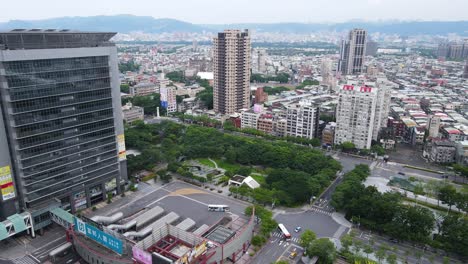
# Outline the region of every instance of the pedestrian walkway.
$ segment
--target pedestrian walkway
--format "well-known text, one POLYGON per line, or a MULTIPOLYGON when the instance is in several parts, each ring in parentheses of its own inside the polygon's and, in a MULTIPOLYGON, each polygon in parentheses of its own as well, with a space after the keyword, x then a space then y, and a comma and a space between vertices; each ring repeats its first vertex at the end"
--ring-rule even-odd
POLYGON ((212 162, 215 166, 216 170, 217 169, 219 168, 217 163, 213 160, 210 158, 207 159, 212 162))
POLYGON ((344 214, 338 212, 334 212, 333 214, 332 212, 332 217, 335 222, 339 224, 348 228, 350 228, 352 227, 352 223, 347 220, 344 215, 344 214))
POLYGON ((315 207, 312 207, 308 210, 315 212, 323 214, 330 216, 332 216, 332 212, 328 211, 327 210, 315 207))
MULTIPOLYGON (((278 238, 283 238, 283 234, 280 232, 276 232, 272 234, 273 237, 278 238)), ((300 242, 300 238, 298 237, 291 237, 290 242, 298 243, 300 242)))
POLYGON ((340 238, 343 234, 348 228, 344 226, 340 226, 336 232, 334 233, 333 238, 340 239, 340 238))
POLYGON ((34 259, 27 255, 26 256, 19 258, 13 260, 13 263, 18 264, 38 264, 38 262, 34 260, 34 259))

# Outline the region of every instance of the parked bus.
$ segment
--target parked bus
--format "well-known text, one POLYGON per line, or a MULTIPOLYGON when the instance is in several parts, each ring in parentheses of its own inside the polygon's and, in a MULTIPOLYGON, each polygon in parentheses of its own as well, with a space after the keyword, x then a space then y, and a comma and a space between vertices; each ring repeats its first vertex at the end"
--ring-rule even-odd
POLYGON ((226 205, 208 205, 208 211, 226 212, 229 212, 229 207, 226 205))
POLYGON ((284 225, 280 223, 278 226, 278 230, 283 234, 284 239, 289 240, 291 239, 291 235, 287 229, 286 229, 284 225))

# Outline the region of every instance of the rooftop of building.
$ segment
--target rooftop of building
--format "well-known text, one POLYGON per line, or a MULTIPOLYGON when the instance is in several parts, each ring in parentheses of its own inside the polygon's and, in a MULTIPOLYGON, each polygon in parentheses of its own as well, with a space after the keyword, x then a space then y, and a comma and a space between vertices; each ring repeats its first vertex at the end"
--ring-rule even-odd
POLYGON ((235 231, 234 231, 223 226, 220 225, 215 228, 208 234, 205 237, 210 240, 220 244, 224 244, 225 243, 231 238, 235 235, 235 231))
POLYGON ((455 143, 450 141, 444 140, 433 140, 433 145, 443 147, 455 147, 455 143))
POLYGON ((117 32, 98 32, 80 31, 65 29, 60 30, 58 29, 14 29, 9 31, 0 31, 0 50, 12 50, 35 49, 49 49, 72 48, 91 47, 108 46, 112 46, 115 44, 109 41, 117 32))
POLYGON ((443 129, 449 134, 462 134, 462 133, 459 129, 452 127, 444 127, 443 129))

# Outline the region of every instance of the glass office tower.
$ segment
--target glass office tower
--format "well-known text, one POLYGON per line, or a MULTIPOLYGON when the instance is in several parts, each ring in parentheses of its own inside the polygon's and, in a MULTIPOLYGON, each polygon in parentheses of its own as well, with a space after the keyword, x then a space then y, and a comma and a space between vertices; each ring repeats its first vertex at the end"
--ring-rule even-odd
POLYGON ((79 32, 66 30, 15 30, 7 32, 0 32, 0 116, 0 185, 1 189, 0 204, 0 220, 12 214, 26 210, 31 211, 35 217, 35 222, 41 222, 41 216, 47 218, 44 208, 51 204, 60 204, 65 209, 75 212, 102 201, 108 192, 119 193, 127 179, 125 153, 118 72, 117 53, 115 45, 108 40, 116 33, 79 32))

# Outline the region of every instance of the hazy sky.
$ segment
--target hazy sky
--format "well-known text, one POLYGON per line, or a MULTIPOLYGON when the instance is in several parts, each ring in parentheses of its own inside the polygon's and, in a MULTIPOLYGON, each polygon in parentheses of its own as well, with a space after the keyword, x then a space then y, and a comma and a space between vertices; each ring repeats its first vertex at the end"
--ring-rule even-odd
POLYGON ((82 16, 128 14, 152 16, 156 18, 173 18, 195 23, 210 23, 277 22, 341 22, 355 19, 364 20, 387 20, 391 19, 408 20, 468 20, 468 0, 26 0, 2 0, 0 15, 0 21, 4 22, 13 19, 30 20, 66 16, 82 16))

